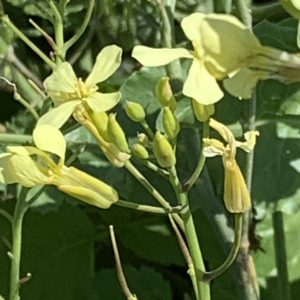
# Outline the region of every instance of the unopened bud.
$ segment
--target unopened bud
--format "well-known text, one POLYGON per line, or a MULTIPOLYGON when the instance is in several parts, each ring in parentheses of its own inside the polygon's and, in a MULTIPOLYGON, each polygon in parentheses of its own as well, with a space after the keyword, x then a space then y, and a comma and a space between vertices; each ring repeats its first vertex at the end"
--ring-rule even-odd
POLYGON ((163 77, 157 82, 156 89, 156 96, 162 106, 169 106, 170 108, 173 112, 176 110, 177 104, 172 91, 171 87, 169 83, 169 78, 167 77, 163 77))
POLYGON ((149 158, 149 154, 145 147, 140 144, 137 144, 137 143, 133 145, 132 150, 133 154, 142 159, 147 159, 149 158))
POLYGON ((136 122, 139 122, 145 119, 145 112, 143 108, 140 104, 136 103, 137 102, 126 101, 126 104, 125 109, 127 114, 130 119, 136 122))
POLYGON ((169 139, 173 139, 178 135, 180 128, 180 126, 177 118, 174 114, 170 109, 169 107, 164 107, 163 116, 163 126, 165 131, 168 136, 169 139))
POLYGON ((123 152, 129 153, 130 152, 126 138, 125 134, 123 130, 119 124, 116 119, 116 114, 110 114, 108 118, 108 125, 107 130, 108 136, 111 142, 115 144, 120 151, 123 152))
POLYGON ((91 120, 94 125, 99 133, 105 141, 109 142, 110 140, 107 132, 108 122, 108 117, 106 113, 107 112, 102 112, 98 113, 91 110, 90 109, 89 114, 91 120))
POLYGON ((210 116, 214 115, 215 109, 213 104, 208 105, 204 105, 198 102, 194 99, 192 99, 192 102, 194 113, 196 117, 199 121, 204 122, 208 120, 210 116))
POLYGON ((166 168, 174 166, 176 163, 176 158, 171 145, 165 137, 158 131, 157 130, 153 143, 153 147, 154 153, 158 163, 161 167, 166 168))
POLYGON ((140 144, 146 146, 148 144, 149 140, 148 136, 147 135, 143 133, 139 133, 138 135, 138 139, 140 144))

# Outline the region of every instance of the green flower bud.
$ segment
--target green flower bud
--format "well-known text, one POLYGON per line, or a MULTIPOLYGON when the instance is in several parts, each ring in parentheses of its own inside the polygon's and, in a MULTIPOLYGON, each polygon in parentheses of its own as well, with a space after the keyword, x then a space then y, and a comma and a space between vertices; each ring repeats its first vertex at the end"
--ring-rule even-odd
POLYGON ((149 158, 149 154, 145 147, 140 144, 136 143, 135 143, 132 148, 132 150, 133 154, 134 154, 138 157, 142 159, 147 159, 149 158))
POLYGON ((164 168, 173 167, 176 163, 176 158, 171 145, 165 137, 158 131, 157 130, 153 143, 153 147, 154 153, 159 165, 164 168))
POLYGON ((110 139, 107 132, 108 122, 108 117, 106 113, 107 112, 102 112, 98 113, 91 110, 90 109, 88 113, 90 117, 92 122, 96 128, 99 133, 105 141, 110 142, 110 139))
POLYGON ((300 20, 300 5, 299 0, 279 0, 285 10, 291 15, 297 19, 300 20))
POLYGON ((165 131, 168 136, 169 139, 173 139, 174 138, 178 135, 180 128, 180 126, 177 118, 174 114, 169 107, 164 107, 163 116, 163 126, 165 131))
POLYGON ((147 135, 143 133, 139 133, 138 135, 138 139, 140 144, 146 146, 148 144, 149 140, 148 136, 147 135))
POLYGON ((170 108, 173 112, 176 110, 177 104, 172 91, 171 87, 169 83, 169 78, 167 77, 163 77, 157 82, 156 89, 156 96, 162 106, 169 106, 170 108))
POLYGON ((127 114, 130 119, 136 122, 139 122, 145 119, 145 112, 143 108, 140 104, 136 103, 137 102, 126 101, 126 104, 125 109, 127 114))
POLYGON ((130 153, 128 152, 130 152, 126 138, 125 134, 123 130, 119 124, 116 119, 116 114, 110 114, 108 118, 108 123, 107 130, 108 136, 111 142, 115 144, 118 149, 122 152, 130 153))
POLYGON ((196 117, 199 121, 204 122, 208 120, 210 116, 214 114, 215 110, 214 106, 213 104, 209 105, 204 105, 198 102, 194 99, 193 98, 192 102, 194 113, 196 117))

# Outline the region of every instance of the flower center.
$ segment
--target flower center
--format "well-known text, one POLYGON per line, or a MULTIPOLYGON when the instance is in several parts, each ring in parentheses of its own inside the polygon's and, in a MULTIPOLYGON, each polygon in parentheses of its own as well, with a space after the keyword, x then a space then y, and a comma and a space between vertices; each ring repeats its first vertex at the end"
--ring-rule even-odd
POLYGON ((82 78, 78 78, 75 83, 75 89, 77 97, 81 99, 86 98, 88 95, 88 93, 85 85, 83 81, 82 82, 82 78))

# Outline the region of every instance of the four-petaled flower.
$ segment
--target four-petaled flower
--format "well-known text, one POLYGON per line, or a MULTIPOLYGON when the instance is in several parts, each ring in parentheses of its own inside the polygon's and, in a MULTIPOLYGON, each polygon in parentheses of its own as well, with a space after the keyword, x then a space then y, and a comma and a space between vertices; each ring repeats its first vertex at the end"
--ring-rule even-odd
POLYGON ((192 51, 183 48, 167 49, 169 48, 156 49, 143 46, 136 46, 133 50, 132 56, 145 66, 156 66, 165 65, 176 59, 183 58, 188 58, 193 59, 193 61, 183 88, 183 94, 194 99, 198 102, 205 105, 213 104, 218 101, 223 97, 223 93, 215 79, 207 69, 204 59, 204 49, 202 43, 202 39, 200 31, 201 23, 206 16, 201 13, 194 13, 182 20, 181 26, 186 36, 192 43, 194 50, 192 51))
POLYGON ((212 139, 204 139, 205 146, 202 153, 207 157, 213 157, 218 155, 222 156, 222 159, 225 171, 224 188, 224 200, 227 210, 232 213, 241 213, 247 211, 251 206, 251 199, 243 176, 235 158, 236 154, 236 148, 238 147, 249 153, 254 148, 256 141, 256 137, 259 133, 256 131, 251 131, 244 134, 246 141, 242 143, 235 140, 231 131, 224 125, 211 118, 210 121, 210 126, 218 132, 227 143, 226 147, 220 140, 212 139))
POLYGON ((38 185, 56 185, 58 189, 89 204, 102 208, 108 208, 119 199, 117 191, 110 186, 86 173, 73 167, 68 167, 64 165, 66 147, 66 143, 64 137, 58 129, 49 125, 41 125, 36 127, 33 133, 33 137, 36 147, 30 146, 10 146, 6 147, 7 153, 0 154, 0 181, 7 184, 14 183, 19 183, 26 187, 32 187, 38 185), (52 158, 54 156, 58 157, 58 161, 52 158))
POLYGON ((115 45, 111 45, 104 48, 97 56, 95 65, 84 83, 81 78, 77 78, 72 67, 68 62, 64 62, 57 67, 50 76, 45 79, 44 85, 47 92, 54 102, 55 108, 41 117, 38 122, 38 125, 47 124, 60 128, 63 125, 73 112, 75 107, 79 104, 95 112, 101 112, 106 111, 114 107, 119 101, 121 97, 121 93, 117 92, 105 94, 98 92, 98 88, 96 84, 105 80, 114 73, 121 63, 122 49, 115 45))

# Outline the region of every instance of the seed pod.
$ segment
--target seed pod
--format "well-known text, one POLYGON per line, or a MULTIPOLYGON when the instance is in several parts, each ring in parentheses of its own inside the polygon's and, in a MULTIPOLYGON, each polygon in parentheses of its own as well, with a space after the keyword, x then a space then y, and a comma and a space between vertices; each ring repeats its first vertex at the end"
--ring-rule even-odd
POLYGON ((107 112, 102 112, 98 113, 91 110, 88 113, 90 117, 92 122, 96 128, 99 133, 105 141, 110 142, 110 139, 107 132, 108 122, 108 117, 106 113, 107 112))
POLYGON ((170 109, 169 107, 164 107, 163 116, 163 126, 165 131, 168 136, 169 139, 173 139, 174 138, 178 135, 180 128, 180 126, 177 118, 174 114, 170 109))
POLYGON ((169 78, 167 77, 163 77, 157 82, 156 89, 156 96, 162 106, 169 106, 172 112, 173 111, 174 112, 176 110, 177 104, 172 91, 171 87, 169 83, 169 78))
POLYGON ((107 130, 108 136, 111 142, 115 144, 120 151, 128 153, 130 152, 126 138, 125 134, 123 130, 119 124, 116 119, 116 114, 110 114, 108 118, 108 123, 107 130))
POLYGON ((210 116, 214 114, 215 111, 214 106, 213 104, 209 105, 204 105, 200 103, 193 99, 192 102, 194 113, 196 117, 199 121, 204 122, 208 120, 210 116))
POLYGON ((126 104, 125 109, 128 116, 132 121, 139 122, 145 119, 145 112, 143 108, 140 104, 136 103, 137 102, 126 101, 126 104))
POLYGON ((174 166, 176 163, 176 158, 171 145, 165 137, 158 131, 157 130, 153 143, 153 147, 154 153, 158 163, 161 167, 166 168, 174 166))
POLYGON ((145 147, 140 144, 136 143, 135 143, 132 148, 132 150, 133 154, 134 154, 138 157, 142 159, 147 159, 149 158, 149 154, 145 147))

